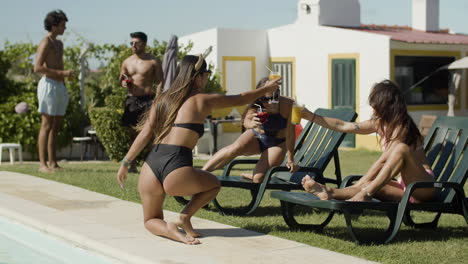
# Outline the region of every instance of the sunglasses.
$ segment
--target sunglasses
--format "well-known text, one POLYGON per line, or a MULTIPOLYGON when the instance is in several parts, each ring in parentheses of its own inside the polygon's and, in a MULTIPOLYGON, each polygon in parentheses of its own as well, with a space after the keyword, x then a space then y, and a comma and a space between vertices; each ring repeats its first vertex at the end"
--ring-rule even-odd
POLYGON ((135 44, 136 45, 142 43, 141 41, 132 41, 129 43, 131 47, 132 46, 135 44))
POLYGON ((265 102, 267 102, 272 100, 275 98, 272 96, 270 97, 264 96, 260 98, 260 101, 265 102))

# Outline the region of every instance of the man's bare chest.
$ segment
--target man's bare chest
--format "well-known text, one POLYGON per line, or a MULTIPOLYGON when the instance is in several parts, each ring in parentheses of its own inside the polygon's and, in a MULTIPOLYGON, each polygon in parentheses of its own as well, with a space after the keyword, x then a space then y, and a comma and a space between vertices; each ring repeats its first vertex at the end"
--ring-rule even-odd
POLYGON ((152 75, 150 74, 154 73, 154 65, 150 63, 136 63, 128 65, 128 70, 129 74, 134 75, 138 74, 141 75, 152 75))

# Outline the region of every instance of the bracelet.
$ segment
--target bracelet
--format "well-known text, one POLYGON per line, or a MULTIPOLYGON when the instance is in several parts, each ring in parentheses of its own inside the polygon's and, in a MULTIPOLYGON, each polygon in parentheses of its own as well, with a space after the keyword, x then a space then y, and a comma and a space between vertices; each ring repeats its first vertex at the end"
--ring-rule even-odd
POLYGON ((129 167, 131 165, 132 161, 132 160, 127 159, 129 158, 124 157, 120 162, 122 166, 127 167, 129 167))

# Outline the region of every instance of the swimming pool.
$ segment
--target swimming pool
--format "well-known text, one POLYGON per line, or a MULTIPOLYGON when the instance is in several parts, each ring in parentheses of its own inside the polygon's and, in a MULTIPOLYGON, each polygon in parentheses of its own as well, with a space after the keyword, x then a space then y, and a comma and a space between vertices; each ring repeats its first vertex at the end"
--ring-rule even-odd
POLYGON ((113 261, 105 257, 81 248, 54 237, 48 235, 39 231, 10 220, 0 216, 0 264, 66 264, 64 263, 108 264, 113 263, 113 261))

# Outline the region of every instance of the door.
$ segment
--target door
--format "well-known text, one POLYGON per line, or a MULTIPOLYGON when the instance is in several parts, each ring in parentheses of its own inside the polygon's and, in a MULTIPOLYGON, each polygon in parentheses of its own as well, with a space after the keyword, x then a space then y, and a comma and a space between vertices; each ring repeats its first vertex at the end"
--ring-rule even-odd
MULTIPOLYGON (((332 71, 332 109, 343 108, 347 108, 356 111, 356 59, 332 59, 331 63, 332 71)), ((355 147, 355 134, 348 134, 345 138, 340 146, 343 147, 355 147)))

